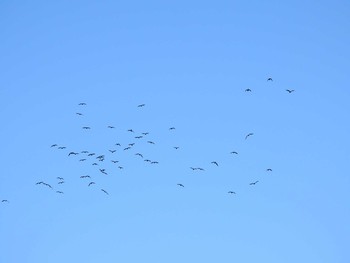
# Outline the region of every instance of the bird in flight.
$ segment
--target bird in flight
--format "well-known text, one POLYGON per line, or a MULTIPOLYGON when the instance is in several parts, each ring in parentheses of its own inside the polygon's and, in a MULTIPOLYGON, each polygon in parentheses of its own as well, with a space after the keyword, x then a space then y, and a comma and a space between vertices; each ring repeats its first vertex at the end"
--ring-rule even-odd
POLYGON ((81 153, 86 154, 89 152, 87 151, 81 151, 81 153))
POLYGON ((175 127, 170 127, 169 130, 175 130, 175 127))
POLYGON ((266 80, 268 81, 272 81, 274 80, 270 77, 266 80))
POLYGON ((4 203, 8 203, 10 202, 6 199, 5 199, 0 202, 4 203))
POLYGON ((96 153, 92 153, 88 154, 88 156, 94 156, 95 154, 96 153))
POLYGON ((143 138, 143 136, 137 136, 134 138, 139 139, 143 138))
POLYGON ((80 176, 80 178, 92 178, 88 175, 83 175, 85 176, 80 176))
POLYGON ((141 133, 145 136, 149 134, 148 132, 147 132, 141 133))
POLYGON ((83 162, 81 161, 86 161, 86 159, 81 159, 78 161, 83 162))
POLYGON ((114 144, 117 146, 121 146, 121 144, 119 143, 114 144))
POLYGON ((99 169, 101 173, 106 174, 104 175, 108 175, 105 171, 105 169, 99 169))
POLYGON ((266 170, 266 171, 271 172, 273 171, 271 170, 273 169, 269 168, 267 169, 266 170))
POLYGON ((180 148, 178 146, 174 146, 176 147, 172 147, 177 150, 178 149, 180 148))
POLYGON ((132 148, 130 146, 125 148, 124 149, 124 150, 128 150, 132 148))
POLYGON ((158 164, 160 162, 156 161, 151 161, 151 164, 158 164))
POLYGON ((68 155, 68 156, 73 155, 78 155, 79 153, 74 152, 70 152, 68 155))
POLYGON ((254 185, 260 181, 256 181, 251 183, 250 184, 250 185, 254 185))
POLYGON ((80 116, 82 116, 84 114, 77 112, 76 114, 80 116))
POLYGON ((251 92, 251 89, 248 88, 244 91, 247 92, 251 92))
POLYGON ((90 186, 92 185, 95 184, 95 182, 91 182, 87 185, 90 186))
POLYGON ((138 107, 144 107, 145 105, 146 104, 142 104, 138 105, 138 107))
POLYGON ((61 147, 58 147, 58 149, 65 149, 67 148, 63 146, 59 146, 61 147))
POLYGON ((82 129, 91 129, 91 128, 87 126, 83 126, 85 127, 82 127, 82 129))
POLYGON ((99 165, 97 163, 93 163, 92 165, 99 165))
POLYGON ((108 150, 112 153, 116 152, 116 150, 108 150))
POLYGON ((56 147, 57 145, 58 144, 55 144, 51 145, 51 147, 56 147))
POLYGON ((107 191, 103 189, 100 190, 102 191, 106 194, 109 195, 107 191))
POLYGON ((286 89, 287 92, 290 93, 294 92, 296 90, 292 90, 286 89))
POLYGON ((128 145, 132 147, 133 145, 134 147, 135 143, 129 143, 128 145))
POLYGON ((232 194, 237 194, 233 191, 230 191, 227 193, 232 194))
POLYGON ((87 105, 87 104, 83 102, 84 103, 80 103, 77 105, 84 106, 82 105, 87 105))
POLYGON ((176 184, 179 185, 177 186, 184 187, 184 185, 179 183, 180 184, 176 184))
POLYGON ((198 169, 199 168, 190 167, 193 171, 198 169))
POLYGON ((114 160, 110 160, 114 163, 118 163, 120 161, 114 160))
POLYGON ((129 132, 135 132, 131 129, 126 130, 129 132))
POLYGON ((63 181, 59 181, 61 182, 58 182, 58 184, 62 184, 66 182, 63 181))
POLYGON ((143 160, 146 162, 151 162, 151 160, 147 159, 143 160))
POLYGON ((61 177, 57 177, 58 180, 63 180, 65 179, 61 177))
POLYGON ((254 133, 250 133, 246 135, 245 139, 246 139, 250 136, 254 135, 254 133))
POLYGON ((147 141, 147 143, 152 144, 156 144, 152 141, 147 141))
POLYGON ((215 166, 219 166, 217 162, 216 161, 212 161, 211 163, 217 165, 215 166))
POLYGON ((197 167, 199 168, 195 168, 201 171, 204 171, 204 169, 200 167, 197 167))
POLYGON ((119 169, 123 169, 123 167, 122 166, 118 166, 119 169))
POLYGON ((231 151, 233 152, 230 152, 230 154, 237 154, 239 153, 235 151, 231 151))
POLYGON ((112 129, 116 128, 113 126, 108 126, 108 128, 112 129))
POLYGON ((65 194, 61 191, 56 191, 56 193, 61 194, 65 194))
POLYGON ((139 153, 134 154, 137 155, 143 158, 143 155, 139 153))

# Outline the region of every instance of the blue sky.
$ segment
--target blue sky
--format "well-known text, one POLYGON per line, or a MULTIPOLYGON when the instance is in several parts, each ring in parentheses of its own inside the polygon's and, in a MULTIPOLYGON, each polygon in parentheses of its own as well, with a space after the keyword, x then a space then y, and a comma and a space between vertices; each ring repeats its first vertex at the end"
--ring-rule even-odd
POLYGON ((350 243, 349 176, 350 92, 347 88, 350 56, 350 4, 345 1, 49 1, 1 1, 0 6, 0 91, 1 147, 0 200, 9 200, 0 204, 0 262, 12 263, 71 262, 307 262, 350 262, 348 247, 350 243), (106 155, 104 161, 93 167, 94 156, 80 163, 84 150, 106 155), (138 152, 160 164, 149 164, 134 154, 138 152), (96 184, 88 187, 90 180, 80 179, 81 175, 89 175, 96 184), (37 184, 40 180, 52 185, 53 189, 37 184), (143 139, 134 139, 143 132, 150 132, 143 139), (128 144, 135 142, 130 151, 122 151, 128 144), (55 177, 64 177, 65 184, 60 185, 55 177), (191 167, 203 167, 205 171, 191 171, 191 167), (52 144, 68 147, 63 150, 56 149, 52 144), (80 152, 77 156, 67 156, 70 151, 80 152), (106 169, 108 175, 103 174, 97 169, 106 169), (83 130, 82 126, 90 126, 92 130, 83 130), (255 134, 245 141, 247 133, 255 134), (290 95, 285 89, 295 89, 290 95))

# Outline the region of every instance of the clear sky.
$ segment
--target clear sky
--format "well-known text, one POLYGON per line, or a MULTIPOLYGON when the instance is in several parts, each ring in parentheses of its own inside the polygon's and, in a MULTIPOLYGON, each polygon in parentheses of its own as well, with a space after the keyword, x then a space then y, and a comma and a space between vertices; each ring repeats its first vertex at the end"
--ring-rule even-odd
POLYGON ((0 263, 107 262, 195 262, 348 263, 350 238, 350 140, 349 114, 350 110, 349 69, 350 53, 350 1, 67 1, 4 1, 0 1, 0 143, 1 168, 0 200, 9 200, 0 203, 0 263), (105 161, 97 161, 97 155, 105 155, 105 161), (136 143, 128 150, 123 150, 130 143, 136 143), (58 176, 64 178, 64 183, 59 184, 58 176), (88 157, 83 151, 97 154, 88 157), (160 162, 153 165, 144 159, 160 162), (204 171, 189 169, 200 166, 204 171), (137 139, 144 132, 149 132, 143 138, 137 139), (80 154, 67 156, 72 151, 80 154), (289 94, 285 89, 296 90, 289 94))

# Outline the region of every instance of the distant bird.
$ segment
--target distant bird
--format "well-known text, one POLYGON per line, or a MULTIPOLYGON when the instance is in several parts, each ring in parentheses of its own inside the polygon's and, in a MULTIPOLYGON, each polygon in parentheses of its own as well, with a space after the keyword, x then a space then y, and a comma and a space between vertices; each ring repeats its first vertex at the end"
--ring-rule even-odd
POLYGON ((201 171, 204 171, 204 169, 200 167, 196 168, 201 171))
POLYGON ((124 148, 124 150, 128 150, 132 148, 131 147, 128 147, 124 148))
POLYGON ((184 185, 179 183, 180 184, 176 184, 179 185, 177 186, 184 187, 184 185))
POLYGON ((79 161, 81 162, 87 160, 85 159, 80 159, 79 161))
POLYGON ((85 176, 81 176, 79 177, 83 179, 84 178, 92 178, 88 175, 83 175, 85 176))
POLYGON ((175 130, 175 127, 170 127, 169 130, 175 130))
POLYGON ((250 184, 250 185, 254 185, 260 181, 256 181, 251 183, 250 184))
POLYGON ((41 183, 44 185, 52 189, 52 186, 51 185, 46 183, 41 183))
POLYGON ((146 104, 142 104, 138 105, 138 107, 144 107, 145 105, 146 104))
POLYGON ((237 194, 233 191, 230 191, 227 193, 232 194, 237 194))
POLYGON ((199 168, 190 167, 193 171, 198 169, 199 168))
POLYGON ((114 144, 117 146, 121 146, 121 144, 119 143, 114 144))
POLYGON ((62 184, 66 182, 63 181, 59 181, 61 182, 58 182, 58 184, 62 184))
POLYGON ((87 151, 81 151, 81 153, 86 154, 89 152, 87 151))
POLYGON ((85 127, 82 127, 82 129, 91 129, 91 128, 87 126, 83 126, 85 127))
POLYGON ((90 186, 92 185, 95 184, 95 182, 91 182, 87 185, 90 186))
POLYGON ((108 126, 108 128, 112 129, 116 128, 113 126, 108 126))
POLYGON ((99 169, 101 173, 106 174, 104 175, 108 175, 105 171, 105 169, 99 169))
POLYGON ((177 150, 178 149, 180 148, 176 146, 174 147, 173 148, 177 150))
POLYGON ((92 153, 88 154, 88 156, 94 156, 95 154, 96 153, 92 153))
POLYGON ((8 203, 10 202, 6 199, 5 199, 0 202, 4 203, 6 203, 4 202, 8 203))
POLYGON ((286 89, 287 92, 291 93, 295 91, 296 90, 292 90, 286 89))
POLYGON ((156 144, 152 141, 147 141, 147 143, 152 144, 156 144))
POLYGON ((156 161, 152 161, 151 164, 158 164, 160 162, 156 161))
POLYGON ((151 160, 147 159, 143 160, 146 162, 151 162, 151 160))
POLYGON ((80 116, 82 116, 84 114, 77 112, 76 114, 80 116))
POLYGON ((254 133, 250 133, 246 135, 245 139, 246 139, 250 136, 254 135, 254 133))
POLYGON ((58 180, 63 180, 65 179, 61 177, 57 177, 58 180))
POLYGON ((108 195, 109 195, 107 191, 103 189, 100 190, 102 191, 108 195))
POLYGON ((116 150, 108 150, 112 153, 116 152, 116 150))
POLYGON ((85 103, 80 103, 77 105, 88 105, 85 103))
POLYGON ((266 171, 271 172, 273 171, 271 170, 273 169, 269 168, 267 169, 266 170, 266 171))
POLYGON ((148 132, 147 132, 141 133, 145 136, 149 134, 148 132))
POLYGON ((268 81, 272 81, 274 80, 270 77, 266 80, 268 81))
POLYGON ((139 153, 134 154, 137 155, 143 158, 143 155, 139 153))
POLYGON ((119 169, 123 169, 123 167, 122 166, 118 166, 119 169))
POLYGON ((131 129, 126 130, 129 132, 135 132, 131 129))
POLYGON ((56 147, 57 145, 58 144, 55 144, 51 145, 51 147, 56 147))
POLYGON ((215 166, 219 166, 217 162, 216 161, 212 161, 211 163, 217 165, 215 166))
POLYGON ((134 143, 131 143, 127 145, 131 146, 134 146, 136 144, 134 143))
POLYGON ((114 160, 110 160, 114 163, 118 163, 120 161, 114 160))
POLYGON ((93 163, 92 165, 99 165, 97 163, 93 163))
POLYGON ((251 92, 251 89, 248 88, 244 91, 247 92, 251 92))
POLYGON ((73 155, 78 155, 79 153, 74 152, 70 152, 68 155, 68 156, 73 155))
POLYGON ((230 154, 237 154, 239 153, 235 151, 231 151, 233 152, 230 152, 230 154))
POLYGON ((45 183, 42 181, 39 182, 37 182, 36 185, 43 184, 45 183))
POLYGON ((143 136, 137 136, 134 138, 139 139, 143 138, 143 136))
POLYGON ((97 159, 104 159, 105 157, 105 155, 100 155, 95 158, 97 159))
POLYGON ((56 193, 63 194, 65 194, 61 191, 56 191, 56 193))
POLYGON ((65 149, 67 148, 63 146, 59 146, 61 147, 58 147, 58 149, 65 149))

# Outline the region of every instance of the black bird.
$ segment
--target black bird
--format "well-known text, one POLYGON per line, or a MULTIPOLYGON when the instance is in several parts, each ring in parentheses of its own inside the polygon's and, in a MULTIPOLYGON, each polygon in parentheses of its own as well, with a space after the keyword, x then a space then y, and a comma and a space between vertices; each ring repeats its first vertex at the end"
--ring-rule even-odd
POLYGON ((91 128, 87 126, 83 126, 85 127, 82 127, 82 129, 91 129, 91 128))
POLYGON ((232 194, 237 194, 233 191, 230 191, 227 193, 232 194))
POLYGON ((81 162, 87 160, 85 159, 80 159, 79 161, 81 162))
POLYGON ((56 191, 56 193, 63 194, 65 194, 61 191, 56 191))
POLYGON ((116 150, 108 150, 112 153, 116 152, 116 150))
POLYGON ((135 132, 131 129, 126 130, 129 132, 135 132))
POLYGON ((94 156, 95 154, 96 153, 92 153, 88 154, 88 156, 94 156))
POLYGON ((158 164, 160 162, 156 161, 152 161, 151 164, 158 164))
POLYGON ((99 165, 97 163, 93 163, 92 165, 99 165))
POLYGON ((117 146, 121 146, 121 144, 119 143, 114 144, 117 146))
POLYGON ((97 156, 96 159, 104 159, 105 157, 105 155, 99 155, 101 156, 97 156))
POLYGON ((110 160, 114 163, 118 163, 120 161, 114 160, 110 160))
POLYGON ((58 182, 58 184, 62 184, 66 182, 63 181, 59 181, 61 182, 58 182))
POLYGON ((70 152, 68 155, 68 156, 73 155, 78 155, 80 153, 70 152))
POLYGON ((234 151, 233 151, 229 154, 238 154, 238 152, 234 151))
POLYGON ((95 184, 95 182, 91 182, 87 185, 90 186, 92 185, 95 184))
POLYGON ((251 88, 250 90, 249 88, 244 91, 246 92, 251 92, 251 88))
POLYGON ((251 183, 250 184, 250 185, 254 185, 260 181, 256 181, 251 183))
POLYGON ((176 184, 179 185, 177 186, 184 187, 184 185, 179 183, 180 184, 176 184))
POLYGON ((79 103, 79 105, 88 105, 85 103, 79 103))
POLYGON ((246 135, 245 139, 246 139, 250 136, 254 135, 254 133, 250 133, 246 135))
POLYGON ((273 169, 269 168, 267 169, 266 170, 266 171, 271 172, 273 171, 271 170, 273 169))
POLYGON ((57 145, 58 144, 55 144, 51 145, 51 147, 56 147, 57 145))
POLYGON ((197 169, 201 171, 204 171, 204 169, 199 167, 197 169))
POLYGON ((136 144, 134 143, 131 143, 127 145, 131 146, 134 146, 136 144))
POLYGON ((104 158, 100 158, 99 161, 101 162, 105 160, 104 158))
POLYGON ((4 202, 9 203, 9 201, 5 199, 0 202, 4 203, 6 203, 4 202))
POLYGON ((37 182, 36 185, 43 184, 45 183, 42 181, 39 182, 37 182))
POLYGON ((58 149, 65 149, 67 148, 63 146, 59 146, 61 147, 58 147, 58 149))
POLYGON ((152 144, 156 144, 152 141, 147 141, 147 143, 152 144))
POLYGON ((137 136, 134 138, 139 139, 143 138, 143 136, 137 136))
POLYGON ((84 114, 77 112, 76 114, 80 116, 82 116, 84 114))
POLYGON ((46 183, 41 183, 46 186, 47 186, 52 189, 52 186, 51 185, 46 183))
POLYGON ((80 176, 80 178, 92 178, 88 175, 83 175, 85 176, 80 176))
POLYGON ((105 171, 105 169, 99 169, 101 173, 106 174, 104 175, 108 175, 105 171))
POLYGON ((178 149, 180 148, 178 146, 174 146, 176 147, 172 147, 177 150, 178 149))
POLYGON ((112 129, 116 127, 112 126, 108 126, 108 128, 111 128, 112 129))
POLYGON ((123 167, 122 166, 118 166, 119 169, 123 169, 123 167))
POLYGON ((266 80, 268 81, 272 81, 274 80, 270 77, 266 80))
POLYGON ((170 127, 169 130, 175 130, 175 127, 170 127))
POLYGON ((199 168, 190 167, 193 171, 198 169, 199 168))
POLYGON ((57 177, 58 180, 63 180, 65 179, 61 177, 57 177))
POLYGON ((147 132, 141 133, 145 136, 149 134, 148 132, 147 132))
POLYGON ((128 150, 132 148, 131 147, 128 147, 124 148, 124 150, 128 150))
POLYGON ((87 151, 81 151, 81 153, 86 154, 89 152, 87 151))
POLYGON ((146 104, 142 104, 138 105, 138 107, 144 107, 145 105, 146 104))
POLYGON ((107 191, 103 189, 100 190, 102 191, 108 195, 109 195, 107 191))
POLYGON ((146 162, 151 162, 151 160, 147 159, 143 160, 146 162))
POLYGON ((286 89, 287 92, 291 93, 295 91, 296 90, 292 90, 286 89))
POLYGON ((134 154, 137 155, 143 158, 143 155, 139 153, 134 154))
POLYGON ((212 161, 211 163, 217 165, 215 166, 219 166, 217 162, 216 161, 212 161))

